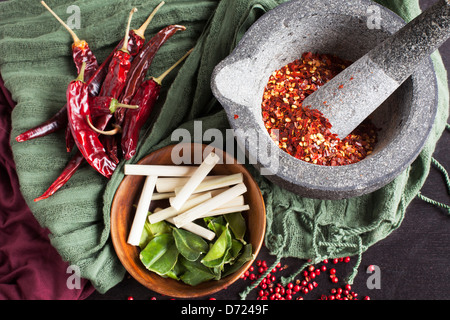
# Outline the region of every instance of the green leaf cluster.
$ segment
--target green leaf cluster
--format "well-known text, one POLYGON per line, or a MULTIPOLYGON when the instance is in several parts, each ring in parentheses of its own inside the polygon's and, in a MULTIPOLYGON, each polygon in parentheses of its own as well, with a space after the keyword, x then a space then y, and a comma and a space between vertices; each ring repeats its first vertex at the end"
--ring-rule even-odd
POLYGON ((164 221, 152 224, 146 221, 140 243, 140 259, 147 269, 161 276, 178 280, 193 286, 209 280, 218 280, 235 272, 248 261, 254 258, 251 244, 245 241, 246 223, 241 213, 233 213, 220 216, 200 219, 195 222, 213 231, 217 236, 210 242, 197 235, 183 229, 179 229, 164 221))

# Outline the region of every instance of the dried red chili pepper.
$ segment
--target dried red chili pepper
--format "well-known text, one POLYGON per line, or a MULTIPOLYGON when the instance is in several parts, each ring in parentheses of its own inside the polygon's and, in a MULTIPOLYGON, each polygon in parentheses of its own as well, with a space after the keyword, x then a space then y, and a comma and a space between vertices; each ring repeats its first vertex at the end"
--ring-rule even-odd
MULTIPOLYGON (((135 77, 143 75, 140 84, 145 77, 148 69, 149 68, 154 56, 160 47, 178 30, 185 30, 185 26, 169 26, 159 32, 142 48, 142 41, 139 43, 142 49, 139 51, 139 55, 133 59, 130 58, 131 63, 131 67, 126 80, 126 86, 124 90, 125 96, 134 95, 137 90, 129 84, 130 81, 139 80, 135 77), (141 73, 136 72, 139 67, 141 73)), ((117 133, 119 128, 117 123, 121 123, 125 114, 126 108, 119 108, 115 113, 121 120, 116 119, 116 123, 113 130, 107 132, 103 131, 106 127, 111 118, 111 114, 100 115, 95 121, 95 126, 91 124, 92 129, 96 130, 97 133, 104 135, 113 135, 117 133)), ((130 37, 138 38, 144 39, 144 32, 153 17, 164 2, 161 2, 159 6, 155 9, 144 24, 139 29, 130 31, 130 37)), ((105 147, 109 154, 115 155, 118 147, 113 144, 116 142, 114 138, 109 138, 105 146, 105 147)), ((136 52, 136 50, 130 50, 130 52, 136 52)))
POLYGON ((47 135, 57 131, 67 126, 67 112, 66 108, 61 108, 53 117, 39 125, 28 130, 20 134, 15 138, 17 142, 22 142, 26 141, 47 135))
POLYGON ((336 56, 307 52, 302 55, 301 59, 296 60, 277 70, 271 75, 264 92, 262 106, 262 116, 266 129, 282 150, 299 159, 313 164, 333 166, 355 163, 363 159, 372 152, 374 145, 377 141, 376 128, 368 119, 342 141, 330 132, 331 124, 318 110, 302 105, 304 99, 348 66, 351 62, 340 59, 336 56))
POLYGON ((127 75, 130 69, 131 65, 130 58, 131 60, 131 55, 128 49, 127 43, 128 44, 130 25, 132 16, 136 11, 135 7, 129 14, 128 24, 126 30, 125 36, 122 47, 114 52, 112 59, 108 67, 108 72, 102 85, 99 96, 106 96, 115 98, 119 97, 126 83, 127 75))
MULTIPOLYGON (((111 68, 111 63, 118 51, 125 49, 129 54, 128 58, 131 63, 134 57, 138 54, 144 45, 145 41, 145 32, 151 22, 158 11, 165 3, 163 0, 152 12, 145 21, 139 28, 128 31, 130 22, 127 27, 128 41, 126 37, 121 40, 115 48, 100 66, 99 66, 94 74, 88 82, 89 93, 91 97, 95 97, 99 95, 103 84, 111 68), (127 41, 127 45, 123 44, 127 41)), ((112 115, 110 114, 106 114, 95 119, 97 128, 105 129, 112 115)), ((131 16, 135 9, 130 14, 130 19, 131 21, 131 16)))
POLYGON ((131 159, 135 154, 140 131, 143 125, 151 114, 153 107, 159 96, 161 86, 151 78, 142 84, 132 100, 132 103, 137 103, 140 107, 132 112, 127 112, 123 124, 124 133, 121 142, 121 146, 124 159, 127 160, 131 159))
MULTIPOLYGON (((145 79, 149 68, 156 54, 161 46, 178 31, 182 31, 186 29, 184 26, 176 25, 170 25, 161 30, 147 42, 138 55, 136 56, 131 65, 130 71, 128 73, 128 78, 126 82, 126 86, 119 100, 121 103, 128 104, 134 96, 145 79)), ((117 124, 120 126, 125 116, 126 110, 117 110, 115 118, 117 124)))
MULTIPOLYGON (((69 127, 66 122, 65 137, 66 151, 69 152, 71 152, 72 151, 74 146, 75 146, 75 142, 69 127)), ((67 120, 67 108, 65 108, 65 110, 66 118, 67 120)))
MULTIPOLYGON (((130 62, 133 60, 134 56, 138 54, 144 45, 145 41, 145 32, 148 26, 158 11, 165 2, 163 1, 155 8, 145 21, 139 28, 128 31, 129 27, 129 22, 127 29, 128 37, 123 38, 116 47, 99 67, 87 84, 89 89, 89 93, 91 97, 95 97, 99 95, 105 94, 105 90, 101 93, 104 81, 114 81, 114 75, 110 75, 111 79, 105 80, 111 70, 111 64, 118 51, 129 52, 128 58, 130 62)), ((105 114, 96 119, 95 118, 96 125, 99 129, 104 130, 108 124, 112 116, 111 114, 105 114)), ((130 13, 130 19, 131 21, 131 16, 135 10, 133 8, 133 12, 130 13)))
MULTIPOLYGON (((144 34, 148 26, 157 12, 165 2, 163 1, 155 8, 145 21, 138 29, 130 30, 128 39, 127 50, 131 54, 130 61, 140 52, 145 43, 145 36, 144 34)), ((88 83, 89 88, 89 92, 91 96, 98 96, 100 92, 102 84, 108 72, 109 68, 108 68, 116 51, 117 51, 124 47, 124 39, 120 39, 122 40, 117 44, 115 48, 104 61, 99 67, 96 72, 88 83)))
POLYGON ((109 157, 117 164, 120 162, 119 156, 118 143, 118 135, 102 135, 98 137, 100 138, 100 140, 105 147, 105 149, 109 157))
POLYGON ((82 164, 85 160, 83 155, 78 151, 71 159, 64 169, 60 175, 51 185, 41 196, 33 200, 36 202, 48 198, 58 191, 63 185, 65 185, 82 164))
MULTIPOLYGON (((66 145, 69 152, 72 148, 74 142, 70 128, 67 124, 67 105, 65 105, 57 114, 42 125, 34 128, 34 132, 27 133, 30 137, 25 136, 21 137, 19 135, 18 139, 28 139, 40 137, 56 131, 66 126, 66 145)), ((73 175, 83 162, 84 156, 78 151, 58 178, 41 197, 36 198, 35 201, 45 199, 52 195, 64 185, 73 175)), ((143 46, 145 40, 144 33, 156 13, 164 3, 164 1, 158 5, 138 30, 130 30, 127 49, 133 57, 138 53, 143 46)), ((101 85, 106 75, 108 66, 113 56, 114 52, 123 46, 123 38, 115 49, 103 63, 93 74, 90 78, 89 83, 89 92, 91 96, 95 96, 99 93, 101 85)), ((107 147, 108 153, 111 158, 115 163, 119 162, 117 155, 117 144, 115 136, 103 136, 103 141, 107 147)), ((74 61, 80 64, 79 69, 77 65, 77 70, 81 71, 82 60, 83 53, 92 59, 93 55, 90 55, 83 42, 78 51, 78 46, 73 47, 73 53, 74 61)), ((90 63, 85 69, 85 78, 88 79, 87 75, 92 73, 88 70, 95 65, 90 63)), ((58 18, 59 22, 63 20, 58 18)), ((74 44, 76 42, 74 37, 74 44)))
POLYGON ((43 0, 41 3, 61 24, 69 33, 72 37, 73 41, 72 48, 72 52, 73 60, 77 69, 77 74, 79 74, 81 69, 82 63, 84 62, 86 63, 85 74, 85 78, 86 80, 90 79, 93 74, 97 69, 99 65, 97 60, 95 56, 90 48, 88 44, 85 40, 80 40, 73 30, 48 6, 43 0))
POLYGON ((140 106, 136 105, 126 105, 121 103, 116 99, 111 97, 101 96, 96 97, 89 97, 89 105, 91 116, 94 120, 95 119, 104 115, 109 115, 113 114, 117 110, 121 108, 132 109, 136 109, 140 106))
MULTIPOLYGON (((84 156, 78 151, 68 163, 61 174, 42 195, 34 200, 36 202, 48 198, 58 191, 61 187, 67 183, 85 160, 84 156)), ((109 112, 111 115, 121 104, 115 99, 104 97, 94 97, 95 102, 89 104, 89 107, 93 113, 99 112, 99 114, 104 114, 108 108, 111 108, 109 112)), ((119 163, 116 137, 112 136, 103 136, 101 141, 107 151, 108 155, 114 163, 118 164, 119 163)), ((67 126, 67 109, 64 109, 64 113, 67 126)), ((68 126, 70 135, 72 138, 72 134, 68 126)), ((138 106, 126 106, 134 108, 138 106)), ((92 97, 88 100, 92 101, 92 97)))
MULTIPOLYGON (((108 71, 108 67, 115 52, 123 46, 124 39, 121 40, 114 50, 99 67, 95 57, 84 40, 80 40, 72 30, 42 1, 42 3, 71 34, 74 40, 72 47, 73 58, 78 74, 84 60, 87 64, 85 72, 85 78, 89 85, 89 92, 91 96, 97 96, 108 71)), ((72 151, 73 141, 70 132, 67 128, 67 115, 66 104, 51 119, 37 126, 30 129, 16 137, 17 142, 22 142, 48 135, 59 130, 66 128, 66 147, 68 152, 72 151)), ((159 9, 164 3, 164 1, 158 5, 143 24, 137 30, 130 30, 127 48, 132 57, 136 55, 144 45, 145 39, 144 34, 149 24, 159 9)))
MULTIPOLYGON (((136 10, 135 7, 130 13, 126 30, 125 37, 122 41, 123 45, 122 47, 114 51, 114 53, 108 67, 106 76, 101 86, 99 96, 106 96, 114 98, 118 98, 126 84, 127 74, 131 66, 131 61, 132 57, 128 49, 129 30, 132 16, 136 10)), ((106 114, 95 120, 96 124, 101 128, 106 128, 113 115, 106 114)), ((88 83, 88 87, 92 84, 88 83)))
POLYGON ((89 102, 90 114, 93 119, 100 119, 96 124, 101 126, 101 130, 97 129, 92 123, 90 118, 87 119, 88 123, 95 132, 101 134, 100 139, 106 150, 111 159, 117 164, 119 162, 118 155, 117 139, 114 135, 121 131, 117 125, 113 131, 107 132, 101 131, 104 129, 101 122, 102 117, 114 114, 115 111, 120 108, 134 109, 138 109, 140 107, 137 105, 125 105, 118 102, 118 100, 110 97, 90 97, 89 102))
POLYGON ((113 124, 114 129, 108 132, 104 131, 108 123, 108 120, 118 108, 124 108, 137 109, 139 106, 124 105, 119 103, 118 100, 110 97, 94 97, 89 99, 89 106, 91 115, 95 122, 96 126, 92 124, 91 117, 87 117, 86 120, 91 129, 100 135, 100 140, 104 146, 107 153, 113 161, 117 164, 119 163, 118 154, 118 150, 116 134, 121 133, 121 127, 113 124))
MULTIPOLYGON (((80 40, 73 30, 71 30, 61 18, 43 1, 41 1, 42 5, 57 19, 70 34, 73 40, 72 47, 72 54, 74 63, 77 70, 77 74, 80 72, 83 61, 86 63, 85 74, 85 79, 89 80, 96 71, 98 67, 98 62, 95 56, 89 47, 88 43, 84 40, 80 40)), ((61 129, 67 128, 67 114, 66 105, 64 105, 53 117, 39 125, 32 128, 22 133, 16 137, 16 141, 22 142, 48 135, 61 129)), ((70 135, 66 135, 66 146, 69 152, 74 141, 71 139, 70 135)))
POLYGON ((159 77, 150 79, 146 81, 141 85, 131 101, 132 105, 137 105, 140 107, 134 110, 129 109, 125 116, 123 123, 121 145, 123 156, 125 160, 131 159, 135 154, 140 132, 141 129, 148 119, 159 96, 163 79, 186 58, 193 51, 190 50, 180 59, 159 77))
POLYGON ((88 88, 84 80, 84 68, 85 64, 84 63, 79 75, 76 79, 70 82, 66 93, 67 99, 68 123, 76 144, 79 150, 90 165, 107 178, 110 178, 116 168, 116 164, 109 158, 105 150, 98 137, 98 134, 90 128, 85 119, 90 116, 88 100, 88 88))

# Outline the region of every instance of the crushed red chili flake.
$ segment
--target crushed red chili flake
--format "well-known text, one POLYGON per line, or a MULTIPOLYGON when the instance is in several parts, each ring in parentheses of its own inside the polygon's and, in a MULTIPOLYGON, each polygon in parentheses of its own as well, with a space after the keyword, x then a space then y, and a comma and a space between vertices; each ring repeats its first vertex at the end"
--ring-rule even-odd
POLYGON ((234 119, 238 119, 239 117, 239 115, 235 114, 234 117, 234 119))
POLYGON ((262 118, 266 128, 274 141, 278 143, 280 148, 289 154, 301 160, 318 165, 334 166, 345 165, 355 163, 363 159, 372 152, 377 140, 377 129, 368 118, 355 129, 352 133, 342 140, 330 131, 331 125, 321 112, 308 106, 302 106, 302 101, 352 63, 333 55, 306 52, 300 58, 273 72, 269 79, 263 95, 262 108, 262 118))

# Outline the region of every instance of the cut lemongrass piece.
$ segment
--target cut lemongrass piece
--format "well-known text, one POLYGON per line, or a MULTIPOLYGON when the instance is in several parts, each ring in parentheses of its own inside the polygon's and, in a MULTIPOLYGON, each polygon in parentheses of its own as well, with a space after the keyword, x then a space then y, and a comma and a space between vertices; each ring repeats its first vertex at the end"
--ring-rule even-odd
POLYGON ((247 191, 245 184, 241 183, 229 189, 191 209, 174 217, 174 222, 177 227, 181 227, 187 223, 191 222, 195 220, 201 216, 204 212, 209 211, 216 209, 237 197, 243 194, 247 191))
MULTIPOLYGON (((180 188, 184 186, 189 179, 189 177, 160 177, 157 182, 156 184, 156 188, 157 192, 162 193, 170 192, 174 192, 176 188, 180 188)), ((211 175, 206 177, 205 177, 204 181, 207 181, 215 179, 222 177, 226 177, 225 175, 221 175, 213 176, 215 175, 211 175)))
POLYGON ((127 242, 131 245, 135 246, 139 245, 143 229, 145 224, 145 220, 148 214, 149 207, 151 202, 152 194, 153 194, 157 178, 157 176, 148 176, 145 180, 144 186, 140 196, 135 215, 130 231, 127 242))
MULTIPOLYGON (((194 193, 211 191, 212 190, 226 187, 239 184, 239 183, 243 183, 243 174, 241 173, 237 173, 230 175, 217 177, 215 178, 206 180, 201 183, 193 192, 194 193)), ((182 188, 178 187, 174 190, 177 195, 178 195, 182 188)))
POLYGON ((181 207, 180 211, 177 210, 172 207, 168 207, 158 212, 148 216, 148 220, 151 224, 159 222, 175 216, 181 212, 187 211, 188 210, 212 198, 210 193, 209 193, 202 195, 189 200, 181 207))
POLYGON ((166 192, 168 193, 154 193, 152 196, 152 200, 161 200, 168 199, 175 196, 175 193, 171 192, 166 192))
POLYGON ((204 179, 211 171, 219 161, 220 157, 216 154, 212 152, 205 158, 201 165, 197 168, 196 172, 192 175, 186 183, 179 191, 174 199, 170 203, 172 207, 179 211, 180 211, 183 205, 188 199, 192 194, 195 189, 202 183, 204 179))
MULTIPOLYGON (((185 230, 189 231, 197 235, 210 241, 214 239, 215 238, 215 234, 214 232, 195 223, 191 222, 186 224, 181 228, 185 230)), ((173 218, 170 218, 166 220, 166 221, 172 224, 174 224, 173 218)))
POLYGON ((249 205, 237 205, 239 206, 235 206, 218 208, 214 210, 207 212, 206 212, 199 217, 201 218, 212 217, 214 216, 223 215, 231 213, 246 211, 250 209, 249 205))
MULTIPOLYGON (((217 189, 205 192, 196 193, 191 195, 188 200, 189 200, 204 194, 211 194, 212 198, 213 197, 229 189, 230 188, 223 188, 221 189, 217 189)), ((175 197, 175 193, 171 193, 174 195, 171 197, 169 197, 169 204, 175 197)))
MULTIPOLYGON (((183 229, 187 231, 189 231, 206 239, 210 241, 214 239, 215 237, 215 233, 209 229, 203 227, 195 223, 192 222, 187 224, 183 227, 180 229, 183 229)), ((161 211, 165 209, 159 208, 155 208, 153 214, 161 211)), ((169 218, 165 220, 174 225, 173 218, 169 218)))
POLYGON ((166 177, 188 177, 193 175, 197 168, 196 166, 188 166, 166 165, 151 165, 129 164, 124 164, 124 175, 134 175, 149 176, 154 175, 166 177))
POLYGON ((241 195, 232 199, 226 203, 218 207, 219 208, 229 207, 234 206, 240 206, 245 204, 244 196, 242 195, 241 195))
MULTIPOLYGON (((245 203, 244 197, 245 196, 241 195, 234 198, 223 205, 222 204, 219 208, 233 207, 236 206, 243 206, 245 203)), ((223 189, 213 190, 209 192, 197 193, 196 193, 189 197, 188 201, 204 195, 207 194, 211 195, 211 197, 214 197, 223 192, 229 189, 227 188, 228 189, 223 189)), ((173 202, 174 197, 171 197, 167 199, 169 199, 169 204, 172 200, 173 202)), ((182 212, 180 211, 177 213, 181 213, 182 212)), ((182 210, 182 211, 186 211, 187 210, 182 210)))

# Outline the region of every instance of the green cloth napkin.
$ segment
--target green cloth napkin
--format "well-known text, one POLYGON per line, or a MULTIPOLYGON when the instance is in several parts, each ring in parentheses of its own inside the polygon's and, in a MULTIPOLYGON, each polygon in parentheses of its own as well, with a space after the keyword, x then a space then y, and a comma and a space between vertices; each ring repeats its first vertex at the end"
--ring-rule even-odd
MULTIPOLYGON (((35 203, 33 199, 41 194, 61 172, 70 157, 65 151, 64 136, 62 132, 24 143, 15 142, 16 135, 52 116, 64 103, 67 84, 75 75, 70 49, 71 38, 37 1, 11 0, 0 4, 0 71, 17 105, 12 114, 12 148, 23 195, 38 221, 50 231, 51 242, 64 259, 80 268, 82 276, 90 280, 99 292, 105 292, 122 280, 125 272, 114 251, 110 238, 110 207, 115 191, 124 175, 122 162, 109 182, 87 166, 79 170, 66 186, 49 199, 35 203)), ((433 57, 439 84, 439 110, 433 130, 423 151, 415 162, 389 185, 370 195, 339 201, 321 201, 299 197, 272 184, 250 167, 261 188, 267 208, 266 246, 277 258, 290 257, 317 259, 359 254, 373 244, 385 238, 401 224, 407 206, 418 193, 427 177, 434 148, 445 126, 448 115, 448 89, 445 69, 437 52, 433 57)), ((134 163, 150 152, 172 143, 170 135, 174 129, 185 128, 192 133, 195 120, 201 120, 204 131, 210 128, 227 129, 229 125, 224 111, 214 98, 210 89, 210 78, 213 68, 231 52, 250 25, 266 12, 284 1, 280 0, 207 0, 197 1, 167 0, 154 19, 146 33, 148 38, 166 25, 181 24, 187 27, 186 31, 178 33, 161 48, 149 71, 149 75, 158 75, 191 48, 196 48, 182 66, 165 79, 158 106, 161 110, 155 120, 144 129, 136 157, 129 162, 134 163)), ((134 16, 133 27, 139 26, 159 2, 152 0, 131 1, 119 0, 87 1, 63 1, 46 2, 63 18, 68 18, 67 7, 74 4, 79 6, 81 14, 81 29, 76 31, 80 38, 86 39, 101 62, 122 36, 129 10, 136 5, 139 11, 134 16)), ((408 21, 421 12, 417 1, 380 1, 408 21)))

